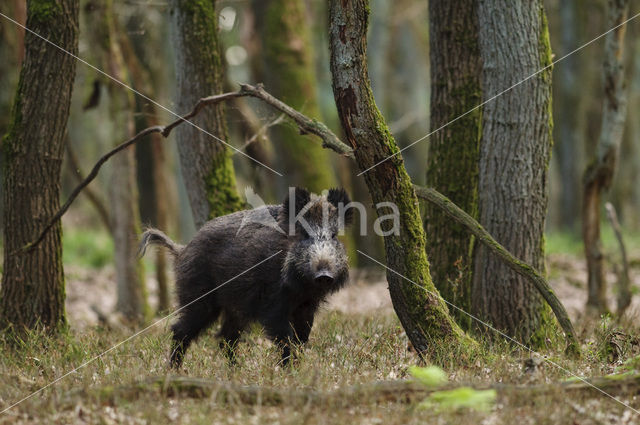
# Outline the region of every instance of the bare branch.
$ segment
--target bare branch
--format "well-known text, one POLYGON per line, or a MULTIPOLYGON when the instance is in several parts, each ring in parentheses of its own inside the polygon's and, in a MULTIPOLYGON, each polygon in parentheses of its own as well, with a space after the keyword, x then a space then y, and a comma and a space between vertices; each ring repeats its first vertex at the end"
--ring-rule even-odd
MULTIPOLYGON (((111 222, 109 214, 101 197, 89 187, 85 187, 85 192, 86 196, 95 208, 103 224, 107 230, 111 230, 111 222)), ((79 161, 67 135, 65 142, 68 160, 69 158, 68 164, 71 174, 77 179, 80 184, 83 180, 82 173, 81 173, 79 161)))
POLYGON ((313 134, 321 138, 323 142, 323 147, 331 149, 338 153, 349 157, 353 157, 352 149, 344 143, 323 123, 310 118, 289 106, 265 91, 261 84, 254 86, 242 83, 240 92, 261 100, 283 113, 295 122, 299 127, 301 134, 313 134))
MULTIPOLYGON (((303 134, 312 134, 322 138, 323 146, 331 149, 338 153, 351 157, 353 156, 352 150, 322 123, 307 117, 266 92, 261 85, 253 86, 244 83, 239 91, 210 96, 200 99, 189 114, 184 115, 165 126, 155 126, 149 127, 139 132, 135 136, 119 145, 101 157, 94 166, 89 174, 73 191, 67 200, 51 218, 36 238, 31 242, 22 247, 21 251, 27 251, 36 247, 44 238, 46 234, 66 212, 83 189, 96 178, 99 171, 103 164, 117 153, 142 140, 145 136, 155 133, 161 133, 163 137, 167 138, 173 129, 194 117, 205 107, 241 97, 250 96, 261 100, 288 116, 297 124, 303 134)), ((17 254, 18 250, 8 254, 11 255, 17 254)))

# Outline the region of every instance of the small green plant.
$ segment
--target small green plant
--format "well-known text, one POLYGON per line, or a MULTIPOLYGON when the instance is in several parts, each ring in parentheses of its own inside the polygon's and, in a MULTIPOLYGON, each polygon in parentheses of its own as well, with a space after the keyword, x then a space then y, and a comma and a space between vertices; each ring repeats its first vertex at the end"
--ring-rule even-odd
MULTIPOLYGON (((467 408, 485 412, 491 410, 494 406, 497 395, 496 391, 492 389, 486 390, 478 390, 468 387, 461 387, 449 390, 436 391, 432 393, 422 402, 417 407, 436 411, 451 410, 455 410, 467 408)), ((436 366, 420 367, 413 366, 409 368, 409 373, 421 383, 430 388, 435 388, 444 384, 448 381, 446 373, 440 368, 436 366)))
POLYGON ((460 387, 456 389, 432 392, 424 401, 420 403, 419 408, 439 411, 446 410, 456 410, 466 408, 487 412, 493 408, 497 397, 497 393, 495 389, 483 390, 477 390, 470 387, 460 387))
POLYGON ((437 387, 447 382, 448 380, 446 373, 440 368, 436 366, 420 367, 415 366, 411 366, 407 371, 422 384, 428 387, 437 387))

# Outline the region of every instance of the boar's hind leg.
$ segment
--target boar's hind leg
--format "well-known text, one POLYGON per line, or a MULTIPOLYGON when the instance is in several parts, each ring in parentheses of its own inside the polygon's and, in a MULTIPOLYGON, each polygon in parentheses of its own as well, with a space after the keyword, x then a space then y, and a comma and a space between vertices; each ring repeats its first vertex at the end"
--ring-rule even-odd
POLYGON ((223 323, 220 331, 217 336, 221 338, 221 340, 219 345, 229 360, 233 363, 235 362, 235 348, 242 332, 245 328, 247 324, 243 318, 237 315, 225 310, 223 323))
POLYGON ((170 356, 170 361, 171 367, 177 368, 181 366, 184 355, 189 346, 200 334, 204 330, 214 322, 218 317, 220 313, 220 308, 212 305, 203 300, 199 300, 185 308, 181 313, 180 318, 172 325, 173 339, 172 350, 170 356))

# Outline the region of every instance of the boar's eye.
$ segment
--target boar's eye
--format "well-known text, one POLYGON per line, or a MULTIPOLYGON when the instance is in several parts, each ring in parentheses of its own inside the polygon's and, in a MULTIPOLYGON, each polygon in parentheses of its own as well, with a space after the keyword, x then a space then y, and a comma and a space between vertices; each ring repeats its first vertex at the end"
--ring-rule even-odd
POLYGON ((337 232, 333 232, 332 234, 332 238, 335 239, 336 239, 337 235, 337 232))

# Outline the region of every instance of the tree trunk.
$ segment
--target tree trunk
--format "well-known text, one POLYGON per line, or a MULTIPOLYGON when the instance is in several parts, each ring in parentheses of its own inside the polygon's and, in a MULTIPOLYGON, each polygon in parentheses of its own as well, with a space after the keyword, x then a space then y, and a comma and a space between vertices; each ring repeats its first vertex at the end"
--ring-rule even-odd
MULTIPOLYGON (((20 27, 8 21, 3 18, 3 22, 0 26, 0 55, 3 59, 0 63, 0 135, 4 135, 10 124, 12 103, 18 81, 21 63, 23 59, 24 45, 24 30, 20 27)), ((8 16, 12 17, 18 22, 25 25, 26 15, 25 7, 26 3, 20 0, 13 0, 0 3, 0 12, 8 16)))
MULTIPOLYGON (((160 229, 168 230, 168 183, 166 175, 166 157, 164 139, 160 133, 153 133, 149 136, 150 142, 136 145, 137 181, 140 191, 139 207, 142 221, 160 229)), ((138 57, 134 48, 133 40, 129 38, 129 34, 121 34, 119 38, 123 49, 123 55, 134 87, 150 98, 156 98, 154 90, 152 86, 153 80, 150 75, 150 70, 138 57)), ((170 298, 166 254, 165 250, 155 250, 155 272, 157 284, 158 303, 157 312, 166 312, 170 307, 170 298)), ((138 97, 136 101, 136 109, 138 117, 136 121, 136 132, 140 131, 147 127, 160 125, 156 105, 138 97)))
MULTIPOLYGON (((609 188, 613 179, 626 116, 626 94, 623 68, 624 36, 627 25, 623 25, 606 35, 605 44, 603 73, 604 95, 601 130, 595 159, 587 168, 584 177, 582 216, 582 232, 588 272, 588 295, 587 306, 601 313, 607 312, 606 295, 606 285, 600 235, 601 193, 609 188)), ((609 0, 607 29, 619 25, 627 18, 629 0, 609 0)))
MULTIPOLYGON (((468 0, 452 3, 445 0, 431 0, 429 4, 430 51, 431 65, 431 130, 435 130, 480 104, 482 97, 480 82, 481 67, 479 54, 476 0, 468 0)), ((436 189, 473 217, 477 219, 478 155, 481 133, 482 109, 477 109, 434 134, 430 138, 426 177, 428 186, 436 189)), ((437 288, 444 298, 465 311, 470 311, 470 299, 473 262, 474 238, 463 226, 454 223, 438 208, 432 204, 427 204, 424 225, 430 240, 427 249, 433 279, 437 288)), ((464 328, 469 328, 470 318, 456 310, 453 315, 464 328)))
MULTIPOLYGON (((584 66, 585 62, 579 54, 574 54, 563 60, 562 65, 557 68, 555 76, 554 96, 557 100, 554 111, 556 126, 554 126, 554 143, 559 175, 560 197, 557 209, 560 223, 563 229, 577 231, 577 218, 580 208, 580 198, 579 191, 575 189, 580 186, 580 177, 584 154, 583 132, 581 124, 584 113, 584 106, 587 102, 585 94, 589 94, 591 90, 585 90, 584 66)), ((560 42, 561 50, 558 55, 566 55, 578 46, 580 38, 578 34, 579 25, 577 21, 576 10, 578 6, 576 0, 566 0, 559 3, 560 13, 560 42)))
MULTIPOLYGON (((426 352, 434 342, 452 347, 471 341, 450 316, 445 304, 432 283, 425 248, 425 236, 420 217, 417 198, 401 157, 397 155, 363 174, 374 203, 393 202, 399 209, 399 232, 385 236, 385 248, 387 265, 392 271, 387 271, 387 279, 394 308, 411 342, 420 353, 426 352)), ((398 147, 387 128, 384 120, 374 102, 368 76, 366 58, 366 39, 368 12, 368 0, 337 1, 332 0, 330 4, 330 63, 333 80, 333 90, 338 112, 347 140, 354 150, 354 155, 360 169, 365 170, 398 151, 398 147)), ((388 208, 377 209, 378 215, 389 214, 388 208)))
MULTIPOLYGON (((266 89, 275 96, 295 109, 313 118, 320 119, 320 115, 316 92, 316 80, 312 54, 311 36, 303 0, 256 0, 254 4, 257 27, 262 46, 258 51, 262 53, 263 66, 261 67, 266 89)), ((335 185, 335 174, 329 159, 329 153, 318 143, 300 142, 301 135, 294 126, 281 125, 270 129, 271 139, 284 149, 278 149, 289 184, 303 186, 317 193, 335 185)))
MULTIPOLYGON (((136 180, 136 172, 135 149, 125 149, 112 160, 112 174, 110 178, 108 194, 111 206, 111 226, 114 243, 114 258, 117 286, 117 299, 116 310, 122 313, 130 321, 144 321, 149 313, 143 267, 136 254, 138 237, 141 231, 136 180)), ((112 0, 91 3, 91 8, 87 9, 88 26, 91 26, 90 36, 106 72, 118 80, 131 85, 130 76, 126 66, 118 36, 112 0)), ((133 116, 135 101, 132 92, 109 79, 104 81, 109 95, 109 109, 114 131, 114 144, 131 137, 135 131, 133 116)))
MULTIPOLYGON (((4 162, 4 261, 0 299, 0 323, 2 327, 12 325, 18 328, 32 328, 39 324, 54 330, 66 324, 64 304, 65 293, 62 260, 61 225, 59 220, 40 244, 32 250, 20 251, 59 208, 60 177, 63 151, 63 143, 69 111, 76 61, 31 33, 27 33, 25 39, 25 55, 13 108, 10 128, 2 143, 4 162)), ((64 49, 76 54, 78 49, 78 20, 79 6, 77 0, 28 2, 27 27, 64 49)))
MULTIPOLYGON (((547 170, 550 158, 552 117, 551 112, 551 70, 550 68, 485 104, 483 112, 482 139, 479 157, 479 221, 491 235, 516 257, 544 273, 544 226, 547 207, 547 170)), ((480 54, 483 62, 482 76, 483 99, 491 99, 502 91, 551 63, 551 54, 545 13, 540 0, 532 1, 517 7, 503 0, 483 0, 478 5, 480 54)), ((538 345, 545 340, 548 317, 548 310, 536 290, 523 278, 510 269, 484 247, 479 246, 476 250, 472 291, 472 306, 475 313, 498 328, 526 343, 538 345)))
MULTIPOLYGON (((175 55, 175 68, 178 85, 176 92, 178 112, 185 113, 202 97, 221 92, 223 87, 223 68, 217 31, 217 18, 214 1, 182 0, 172 0, 170 4, 171 14, 171 30, 175 55)), ((181 166, 196 228, 200 228, 206 221, 214 217, 224 215, 242 208, 243 204, 237 193, 235 175, 230 150, 222 143, 194 126, 187 124, 176 129, 176 134, 181 166)), ((196 125, 226 142, 228 138, 223 105, 219 104, 206 110, 190 121, 196 125)))

